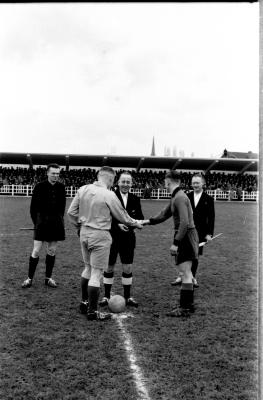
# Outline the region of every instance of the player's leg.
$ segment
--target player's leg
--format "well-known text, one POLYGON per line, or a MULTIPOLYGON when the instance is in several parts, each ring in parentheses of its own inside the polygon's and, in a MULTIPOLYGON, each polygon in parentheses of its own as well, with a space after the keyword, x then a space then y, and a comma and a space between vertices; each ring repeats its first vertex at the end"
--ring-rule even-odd
MULTIPOLYGON (((112 252, 110 255, 109 262, 109 264, 106 271, 104 271, 103 276, 104 292, 104 296, 100 302, 99 301, 99 305, 102 307, 104 307, 109 304, 108 303, 111 295, 111 289, 114 282, 114 271, 115 263, 113 264, 112 252)), ((116 253, 116 257, 117 259, 117 255, 116 253)))
POLYGON ((100 306, 103 307, 107 306, 110 298, 111 293, 111 289, 114 282, 114 269, 117 259, 119 251, 118 241, 119 240, 113 237, 111 247, 110 249, 109 260, 106 270, 104 270, 103 276, 104 292, 104 296, 100 302, 99 303, 100 306))
POLYGON ((180 290, 180 295, 179 308, 175 308, 166 315, 176 317, 185 317, 189 316, 189 312, 193 310, 193 296, 194 292, 191 269, 192 261, 186 261, 178 264, 178 268, 180 273, 182 277, 182 282, 180 290))
POLYGON ((127 306, 138 307, 138 302, 132 297, 131 296, 131 291, 133 279, 133 275, 132 270, 133 265, 132 263, 130 264, 122 264, 123 271, 122 274, 122 281, 124 292, 124 296, 126 303, 127 306))
MULTIPOLYGON (((196 275, 199 263, 199 258, 196 258, 195 260, 194 258, 191 269, 192 270, 193 280, 194 288, 200 287, 199 286, 199 285, 196 278, 196 275)), ((203 246, 200 246, 199 249, 199 256, 203 254, 203 246)))
POLYGON ((31 255, 29 259, 28 276, 28 278, 22 283, 22 287, 25 288, 31 287, 33 278, 35 273, 36 269, 39 259, 39 254, 42 247, 43 243, 42 241, 34 240, 33 245, 33 249, 31 255))
POLYGON ((192 265, 192 261, 187 261, 179 265, 179 269, 182 273, 182 283, 180 293, 180 307, 183 309, 188 309, 188 310, 192 309, 193 305, 193 297, 194 291, 193 282, 193 278, 191 269, 192 265))
POLYGON ((45 261, 46 267, 45 285, 50 286, 48 287, 56 288, 57 286, 57 284, 54 279, 50 278, 52 277, 53 270, 55 263, 55 258, 57 246, 57 241, 50 241, 52 242, 47 242, 46 246, 46 250, 47 252, 45 261))
POLYGON ((88 240, 89 245, 90 257, 91 273, 88 285, 88 305, 87 320, 103 320, 111 318, 111 314, 102 314, 97 311, 100 291, 100 283, 103 276, 103 272, 107 269, 109 257, 110 250, 112 239, 110 233, 106 231, 101 231, 97 232, 95 231, 90 232, 88 240))
POLYGON ((90 256, 90 252, 88 246, 88 239, 86 235, 85 234, 85 230, 82 229, 81 233, 80 234, 80 239, 81 251, 84 264, 84 269, 81 275, 81 279, 80 283, 81 289, 81 301, 79 306, 79 310, 81 314, 86 314, 88 309, 88 284, 90 279, 91 273, 90 256))
POLYGON ((134 253, 136 241, 135 234, 131 232, 124 236, 123 235, 123 239, 121 243, 119 252, 122 265, 122 281, 124 292, 124 296, 127 306, 138 307, 138 303, 135 299, 131 297, 131 291, 133 280, 133 267, 134 253))
POLYGON ((192 261, 198 257, 198 237, 196 229, 192 229, 187 232, 184 238, 180 243, 178 247, 177 262, 178 268, 182 275, 182 284, 181 284, 179 309, 175 309, 166 315, 178 317, 185 316, 189 316, 189 312, 193 312, 194 308, 193 304, 194 300, 194 292, 192 271, 191 269, 192 265, 192 261))

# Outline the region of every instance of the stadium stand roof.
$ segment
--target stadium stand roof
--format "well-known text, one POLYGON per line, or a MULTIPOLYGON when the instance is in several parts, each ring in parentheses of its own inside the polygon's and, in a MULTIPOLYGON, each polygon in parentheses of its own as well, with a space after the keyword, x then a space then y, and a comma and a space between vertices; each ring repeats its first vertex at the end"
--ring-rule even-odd
POLYGON ((246 152, 237 152, 229 151, 225 149, 223 153, 222 158, 231 158, 248 159, 258 159, 258 154, 250 151, 246 152))
POLYGON ((163 157, 153 156, 127 156, 105 155, 85 155, 63 154, 37 153, 6 153, 0 153, 0 164, 27 165, 31 166, 36 165, 41 165, 45 166, 51 163, 56 163, 63 167, 75 167, 79 166, 85 168, 96 168, 106 165, 116 168, 125 169, 130 168, 138 170, 143 169, 172 169, 185 170, 202 171, 205 173, 211 170, 216 171, 233 171, 238 173, 251 172, 258 172, 258 159, 238 158, 195 158, 173 157, 167 156, 163 157))

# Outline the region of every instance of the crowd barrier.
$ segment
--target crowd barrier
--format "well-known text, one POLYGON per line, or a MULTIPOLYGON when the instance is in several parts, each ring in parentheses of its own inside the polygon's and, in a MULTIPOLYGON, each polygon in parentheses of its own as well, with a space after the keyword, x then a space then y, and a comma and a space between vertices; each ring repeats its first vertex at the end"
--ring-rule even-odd
MULTIPOLYGON (((233 201, 237 200, 242 201, 258 201, 259 191, 254 191, 250 192, 244 191, 238 193, 232 190, 228 191, 214 190, 207 190, 206 192, 213 197, 216 202, 218 200, 233 201)), ((24 196, 28 197, 32 195, 33 187, 32 185, 3 185, 0 189, 0 195, 11 196, 24 196)), ((145 195, 145 189, 140 189, 132 188, 131 192, 135 194, 141 198, 149 198, 158 200, 161 199, 166 199, 170 197, 170 195, 166 189, 153 189, 150 194, 145 195)), ((77 187, 70 186, 72 187, 66 187, 66 196, 70 198, 74 197, 78 189, 77 187)))

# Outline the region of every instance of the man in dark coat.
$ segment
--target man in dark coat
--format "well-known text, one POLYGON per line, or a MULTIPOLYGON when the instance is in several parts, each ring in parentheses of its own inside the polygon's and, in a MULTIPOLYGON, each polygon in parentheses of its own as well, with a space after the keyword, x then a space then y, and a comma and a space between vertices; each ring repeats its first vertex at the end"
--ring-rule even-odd
POLYGON ((39 254, 43 244, 45 241, 47 243, 46 266, 46 273, 45 284, 53 288, 57 287, 56 282, 51 278, 55 260, 55 255, 57 246, 57 242, 65 240, 64 217, 66 202, 65 186, 58 181, 60 170, 59 164, 50 164, 47 168, 47 180, 38 183, 34 188, 31 201, 30 209, 30 213, 34 226, 34 237, 33 250, 29 260, 29 265, 28 278, 23 282, 22 287, 27 288, 31 286, 32 282, 39 259, 39 254))
MULTIPOLYGON (((111 289, 114 279, 114 268, 119 254, 122 265, 122 281, 124 292, 124 296, 127 306, 138 307, 138 303, 131 296, 131 291, 133 272, 132 273, 133 267, 134 254, 136 243, 136 239, 134 229, 125 225, 113 218, 111 228, 112 243, 110 252, 108 269, 104 272, 104 276, 103 280, 104 284, 105 294, 99 306, 106 306, 110 298, 111 289)), ((132 187, 132 175, 128 172, 122 172, 119 178, 118 187, 115 192, 116 195, 119 199, 122 205, 133 219, 139 220, 143 220, 144 218, 141 208, 140 198, 130 192, 130 188, 132 187)))
MULTIPOLYGON (((189 197, 193 211, 193 215, 195 226, 197 230, 199 238, 199 243, 207 242, 211 240, 214 232, 215 214, 214 203, 214 199, 205 192, 204 193, 203 187, 205 183, 205 180, 202 174, 197 173, 193 175, 192 180, 192 184, 193 190, 186 195, 189 197)), ((193 261, 192 268, 194 288, 199 286, 196 279, 196 274, 198 266, 198 259, 193 261)), ((182 284, 180 275, 175 281, 171 283, 173 286, 182 284)), ((203 255, 203 246, 199 246, 199 255, 203 255)))

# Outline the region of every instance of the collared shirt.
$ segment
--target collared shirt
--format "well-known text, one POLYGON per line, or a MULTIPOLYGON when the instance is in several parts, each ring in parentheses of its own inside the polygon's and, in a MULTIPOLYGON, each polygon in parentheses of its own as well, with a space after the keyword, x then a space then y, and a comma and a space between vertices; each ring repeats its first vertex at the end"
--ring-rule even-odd
POLYGON ((77 227, 81 225, 87 226, 95 229, 106 230, 111 230, 112 215, 122 223, 131 226, 135 226, 137 221, 130 217, 113 191, 108 190, 103 183, 97 181, 92 184, 83 186, 79 189, 70 206, 68 212, 68 217, 71 223, 77 227))
POLYGON ((195 207, 196 207, 199 201, 202 194, 202 190, 200 193, 195 193, 194 191, 194 201, 195 207))
POLYGON ((128 197, 128 193, 125 193, 125 194, 121 192, 119 193, 121 194, 123 201, 125 209, 127 206, 128 197))

